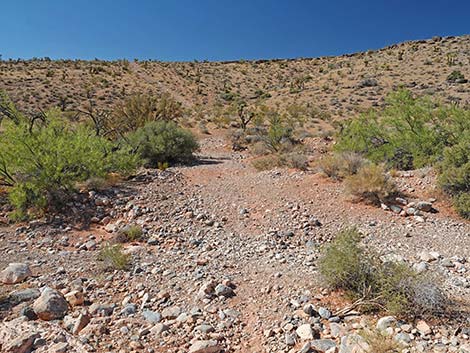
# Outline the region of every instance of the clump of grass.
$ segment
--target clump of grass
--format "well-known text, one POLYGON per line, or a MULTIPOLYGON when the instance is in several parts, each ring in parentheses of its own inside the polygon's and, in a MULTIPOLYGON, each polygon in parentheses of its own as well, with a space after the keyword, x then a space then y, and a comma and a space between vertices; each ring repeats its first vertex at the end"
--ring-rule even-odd
POLYGON ((127 225, 118 231, 115 237, 114 236, 114 241, 118 243, 124 243, 138 241, 142 239, 143 235, 143 230, 141 226, 137 225, 127 225))
POLYGON ((372 164, 361 167, 356 174, 350 176, 345 179, 347 191, 353 196, 359 200, 368 202, 374 204, 378 204, 396 193, 397 189, 395 184, 390 176, 385 171, 383 167, 373 164, 372 164))
POLYGON ((123 270, 127 269, 130 264, 130 255, 124 253, 123 248, 121 244, 116 244, 112 245, 110 244, 106 244, 99 253, 98 258, 101 261, 103 261, 106 269, 110 269, 123 270))
POLYGON ((326 282, 331 288, 344 290, 355 300, 357 305, 369 310, 381 309, 396 315, 401 315, 411 317, 440 314, 444 312, 447 304, 447 299, 438 285, 438 281, 423 274, 419 274, 404 263, 385 263, 381 262, 378 255, 371 251, 366 251, 360 244, 361 236, 355 227, 341 231, 330 245, 326 247, 319 263, 319 270, 326 282))
POLYGON ((360 169, 369 163, 363 156, 358 153, 345 151, 347 152, 339 152, 324 158, 319 162, 319 166, 322 172, 329 177, 338 180, 340 180, 348 176, 357 174, 360 169))
POLYGON ((376 330, 365 329, 361 332, 359 336, 363 337, 368 346, 368 352, 379 353, 400 353, 402 348, 400 344, 391 337, 384 334, 376 330))

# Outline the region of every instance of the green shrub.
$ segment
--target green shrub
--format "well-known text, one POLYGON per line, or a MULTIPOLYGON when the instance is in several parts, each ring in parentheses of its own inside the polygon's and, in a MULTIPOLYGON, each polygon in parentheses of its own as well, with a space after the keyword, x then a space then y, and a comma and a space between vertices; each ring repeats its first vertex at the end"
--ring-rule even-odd
POLYGON ((130 255, 123 252, 123 248, 121 244, 113 244, 115 245, 106 244, 100 251, 98 255, 98 260, 103 261, 106 269, 110 269, 123 270, 127 269, 130 264, 130 255))
POLYGON ((129 142, 142 159, 152 166, 156 166, 160 163, 167 163, 187 161, 192 158, 194 153, 198 148, 198 144, 195 138, 190 132, 179 127, 173 122, 160 121, 148 123, 143 127, 128 135, 129 142))
POLYGON ((370 286, 375 286, 374 271, 374 260, 364 250, 360 245, 361 234, 354 227, 340 232, 332 243, 327 246, 319 262, 319 270, 328 285, 334 289, 342 289, 348 291, 354 296, 362 296, 368 291, 370 286))
POLYGON ((465 78, 463 74, 458 70, 454 70, 451 74, 448 75, 447 80, 448 81, 454 83, 464 83, 468 82, 465 78))
POLYGON ((470 111, 453 105, 443 105, 432 102, 429 98, 414 98, 408 90, 400 90, 388 94, 386 101, 388 106, 381 112, 372 110, 366 114, 343 123, 337 137, 337 143, 335 147, 336 151, 351 151, 363 154, 372 161, 378 163, 384 162, 390 167, 401 169, 417 168, 434 163, 442 158, 442 152, 445 147, 455 145, 470 129, 470 111))
POLYGON ((131 242, 138 241, 142 239, 143 233, 142 227, 141 227, 137 225, 129 225, 124 227, 118 232, 117 232, 116 236, 114 239, 116 242, 121 243, 131 242))
POLYGON ((438 285, 438 281, 426 275, 417 273, 404 263, 382 262, 374 252, 365 250, 360 243, 361 236, 355 228, 341 231, 334 241, 325 248, 319 262, 319 270, 328 285, 334 289, 344 290, 355 299, 361 299, 366 309, 384 309, 393 314, 413 317, 417 316, 442 314, 445 310, 447 303, 447 299, 438 285))
POLYGON ((120 148, 110 141, 95 135, 94 131, 83 125, 73 125, 62 119, 58 110, 51 110, 45 114, 43 121, 32 123, 27 119, 22 117, 19 122, 6 121, 3 125, 0 142, 0 183, 7 187, 10 201, 17 210, 25 212, 32 207, 39 209, 51 208, 64 202, 64 198, 75 189, 77 183, 96 177, 104 177, 111 172, 126 173, 131 172, 137 164, 137 158, 124 148, 120 148))
POLYGON ((360 200, 363 200, 375 204, 379 204, 391 196, 396 193, 396 187, 393 181, 381 166, 371 164, 362 167, 356 174, 348 176, 345 180, 347 191, 352 195, 360 200))
POLYGON ((470 137, 466 136, 457 144, 444 150, 444 157, 438 168, 440 172, 439 179, 439 183, 443 190, 454 197, 454 205, 459 214, 465 218, 470 218, 470 141, 470 137))
POLYGON ((470 193, 462 193, 454 197, 454 206, 458 213, 463 217, 467 219, 470 219, 470 193))

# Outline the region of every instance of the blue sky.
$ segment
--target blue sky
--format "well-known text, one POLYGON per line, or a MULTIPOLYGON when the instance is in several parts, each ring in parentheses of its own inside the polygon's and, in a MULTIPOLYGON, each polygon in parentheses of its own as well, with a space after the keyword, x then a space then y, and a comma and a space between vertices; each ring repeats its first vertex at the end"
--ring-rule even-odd
POLYGON ((2 0, 0 11, 0 53, 4 58, 27 58, 36 57, 98 59, 138 58, 171 61, 215 60, 312 57, 348 53, 378 48, 405 40, 429 38, 436 35, 461 35, 470 33, 470 0, 371 0, 363 1, 331 0, 327 1, 301 0, 131 0, 2 0))

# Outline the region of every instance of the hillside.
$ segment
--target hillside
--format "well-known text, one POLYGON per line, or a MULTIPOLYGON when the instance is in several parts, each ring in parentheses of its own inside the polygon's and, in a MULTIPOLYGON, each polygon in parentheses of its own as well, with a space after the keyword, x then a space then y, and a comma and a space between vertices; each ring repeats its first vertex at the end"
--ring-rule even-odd
POLYGON ((168 92, 187 107, 201 106, 205 113, 212 113, 216 106, 225 105, 238 96, 250 102, 264 100, 267 105, 282 107, 289 103, 308 104, 336 117, 349 117, 357 111, 373 106, 381 106, 384 95, 398 86, 403 85, 419 95, 427 94, 438 96, 443 100, 469 104, 469 84, 450 83, 445 79, 455 70, 460 71, 466 78, 470 78, 470 35, 456 37, 436 38, 393 45, 379 50, 341 56, 310 59, 222 62, 176 62, 170 63, 151 61, 132 62, 124 61, 78 61, 67 60, 51 61, 47 59, 36 60, 0 61, 0 89, 5 89, 20 108, 36 110, 56 105, 72 111, 92 98, 101 107, 108 108, 125 96, 134 93, 149 93, 168 92))

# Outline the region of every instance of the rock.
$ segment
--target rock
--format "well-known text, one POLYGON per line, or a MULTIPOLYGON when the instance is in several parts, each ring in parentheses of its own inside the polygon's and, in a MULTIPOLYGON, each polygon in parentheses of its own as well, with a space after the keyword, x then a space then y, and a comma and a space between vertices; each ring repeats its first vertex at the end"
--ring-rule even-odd
POLYGON ((303 308, 303 312, 309 316, 311 317, 319 315, 318 314, 318 313, 315 309, 315 307, 311 304, 305 304, 303 308))
POLYGON ((411 338, 409 334, 405 333, 401 332, 403 333, 397 333, 399 334, 395 335, 394 340, 401 343, 407 344, 411 343, 411 338))
POLYGON ((379 319, 376 325, 377 330, 381 332, 383 332, 387 330, 387 329, 396 325, 397 321, 393 316, 387 316, 379 319))
POLYGON ((57 343, 52 345, 49 349, 48 352, 53 353, 66 353, 69 349, 69 344, 66 342, 60 342, 62 343, 57 343))
POLYGON ((337 323, 330 323, 330 333, 331 337, 336 338, 337 338, 346 334, 346 328, 341 325, 337 323))
POLYGON ((210 333, 215 331, 215 329, 210 325, 206 324, 202 324, 195 327, 194 330, 203 333, 210 333))
POLYGON ((332 315, 330 311, 327 309, 323 307, 320 307, 318 310, 318 312, 321 318, 325 319, 329 319, 331 316, 332 315))
POLYGON ((370 348, 364 338, 357 334, 350 334, 341 338, 341 345, 340 343, 339 353, 366 353, 370 352, 370 348))
POLYGON ((425 321, 421 320, 419 321, 418 321, 416 325, 416 329, 424 336, 428 335, 432 333, 432 331, 430 327, 425 321))
POLYGON ((160 313, 149 310, 144 310, 142 313, 142 314, 146 321, 147 321, 151 323, 156 323, 160 322, 162 317, 160 313))
POLYGON ((173 307, 169 307, 162 310, 162 317, 166 319, 175 319, 180 315, 182 311, 180 307, 176 306, 171 306, 173 307))
POLYGON ((77 306, 83 305, 84 303, 84 296, 82 292, 76 290, 72 290, 64 296, 67 301, 72 307, 77 306))
POLYGON ((296 334, 303 340, 310 340, 314 339, 314 337, 315 333, 310 324, 302 324, 304 325, 300 325, 296 330, 296 334))
POLYGON ((218 284, 215 288, 215 294, 218 296, 223 296, 229 298, 229 297, 233 297, 235 294, 232 288, 223 284, 218 284))
POLYGON ((310 346, 316 350, 320 352, 325 352, 333 348, 336 348, 336 342, 332 340, 328 339, 318 339, 310 342, 310 346))
POLYGON ((75 335, 79 334, 90 322, 91 321, 91 317, 89 315, 85 314, 80 314, 76 321, 75 321, 74 325, 72 329, 72 333, 75 335))
POLYGON ((93 303, 90 307, 89 309, 90 313, 94 315, 97 314, 101 315, 108 316, 112 315, 115 306, 111 304, 105 304, 93 303))
POLYGON ((135 304, 129 303, 131 304, 127 304, 121 311, 121 315, 125 316, 129 316, 135 314, 137 309, 135 304))
POLYGON ((61 293, 51 288, 46 287, 43 291, 40 297, 35 301, 33 305, 33 309, 37 316, 41 319, 47 321, 51 320, 60 319, 64 317, 68 310, 68 304, 64 297, 63 297, 61 293))
POLYGON ((168 326, 162 323, 157 323, 150 331, 152 334, 158 336, 163 332, 167 331, 169 328, 168 326))
POLYGON ((219 352, 223 349, 222 348, 218 343, 217 341, 213 340, 200 340, 196 341, 191 345, 189 349, 189 353, 215 353, 219 352))
POLYGON ((27 307, 22 308, 20 312, 20 316, 21 315, 25 317, 29 320, 37 320, 38 318, 38 317, 34 311, 30 306, 25 306, 27 307))
POLYGON ((28 265, 23 263, 10 263, 0 274, 0 279, 2 283, 7 284, 14 284, 19 283, 23 281, 29 277, 33 275, 28 265))
POLYGON ((415 207, 419 210, 425 212, 431 212, 433 209, 432 202, 420 201, 416 203, 415 207))
POLYGON ((426 262, 432 262, 438 260, 439 256, 436 256, 436 253, 429 252, 423 251, 425 252, 421 252, 419 256, 420 260, 426 262))
POLYGON ((33 288, 27 288, 29 289, 25 289, 16 291, 10 293, 8 297, 8 302, 12 305, 14 306, 19 304, 23 302, 27 302, 36 299, 40 296, 41 293, 40 293, 39 289, 33 288))

